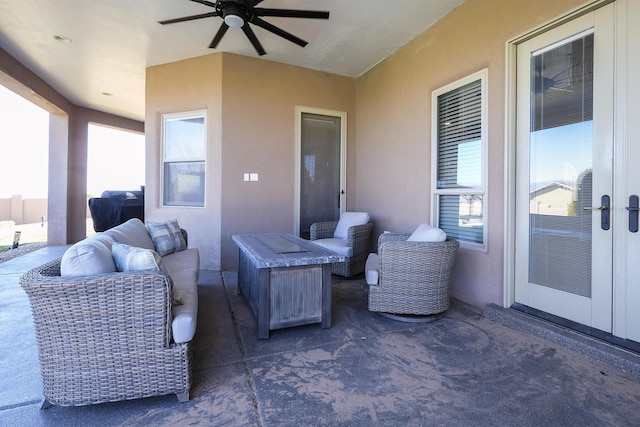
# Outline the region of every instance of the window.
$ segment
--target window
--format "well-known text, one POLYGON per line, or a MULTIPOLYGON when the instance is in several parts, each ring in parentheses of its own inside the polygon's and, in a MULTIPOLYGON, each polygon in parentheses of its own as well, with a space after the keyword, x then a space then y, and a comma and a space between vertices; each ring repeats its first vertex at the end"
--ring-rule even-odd
POLYGON ((484 249, 486 240, 486 197, 485 193, 486 149, 486 83, 487 71, 480 72, 433 92, 432 100, 433 122, 433 156, 436 166, 433 173, 434 222, 446 232, 448 236, 459 240, 464 247, 484 249))
POLYGON ((162 194, 163 206, 179 206, 204 207, 206 156, 206 111, 189 112, 163 115, 163 177, 162 194))

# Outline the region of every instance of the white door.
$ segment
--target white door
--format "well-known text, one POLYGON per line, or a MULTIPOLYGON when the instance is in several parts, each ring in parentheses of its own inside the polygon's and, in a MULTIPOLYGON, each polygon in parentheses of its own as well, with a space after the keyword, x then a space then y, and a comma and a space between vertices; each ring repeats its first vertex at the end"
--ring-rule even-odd
POLYGON ((515 302, 607 332, 612 332, 613 278, 612 196, 613 192, 614 30, 614 5, 608 5, 520 44, 517 51, 516 244, 516 267, 515 302))
POLYGON ((614 272, 614 327, 613 334, 619 337, 640 342, 640 232, 637 225, 638 211, 634 209, 637 204, 635 200, 640 193, 640 55, 640 2, 636 0, 619 0, 616 4, 617 9, 616 18, 618 32, 616 54, 616 92, 618 96, 616 104, 616 137, 615 164, 616 202, 614 212, 614 272))

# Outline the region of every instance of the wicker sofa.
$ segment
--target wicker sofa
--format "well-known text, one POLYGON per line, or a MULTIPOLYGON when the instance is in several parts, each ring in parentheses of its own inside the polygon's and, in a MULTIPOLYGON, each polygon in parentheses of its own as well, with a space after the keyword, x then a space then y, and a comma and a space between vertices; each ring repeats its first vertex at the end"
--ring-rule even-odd
MULTIPOLYGON (((191 343, 195 331, 198 306, 197 289, 199 254, 196 248, 174 248, 175 252, 158 257, 156 243, 141 220, 131 219, 125 223, 79 242, 67 250, 63 257, 25 273, 19 281, 29 298, 34 321, 44 395, 43 409, 52 405, 71 406, 93 404, 175 393, 180 401, 187 401, 192 380, 191 343), (110 266, 108 257, 116 247, 120 250, 125 247, 132 252, 145 252, 153 255, 160 267, 154 271, 136 271, 134 263, 122 269, 116 257, 110 266)), ((186 247, 186 232, 178 228, 186 247)), ((174 232, 170 238, 179 239, 174 232)))
POLYGON ((448 238, 444 241, 437 242, 421 241, 409 241, 410 234, 384 233, 379 236, 377 254, 371 254, 368 259, 365 276, 369 285, 369 311, 406 315, 434 315, 446 311, 450 304, 449 281, 459 244, 457 240, 448 238))
POLYGON ((373 226, 369 221, 369 214, 365 212, 345 212, 341 216, 339 221, 328 221, 313 223, 310 228, 310 240, 317 244, 346 257, 346 261, 332 263, 332 274, 348 277, 363 273, 369 249, 370 238, 373 226))

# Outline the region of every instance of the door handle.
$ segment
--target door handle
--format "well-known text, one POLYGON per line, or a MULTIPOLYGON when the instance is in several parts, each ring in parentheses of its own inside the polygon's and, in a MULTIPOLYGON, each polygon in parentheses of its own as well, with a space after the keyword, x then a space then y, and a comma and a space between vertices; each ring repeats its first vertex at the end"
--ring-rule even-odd
POLYGON ((602 195, 600 206, 596 207, 584 207, 583 210, 588 211, 594 211, 598 210, 601 211, 601 228, 604 230, 609 230, 610 226, 610 195, 602 195))
POLYGON ((625 208, 629 213, 629 222, 628 227, 629 231, 634 233, 638 232, 639 226, 639 213, 640 209, 639 202, 639 197, 636 195, 631 195, 629 198, 629 206, 625 208))

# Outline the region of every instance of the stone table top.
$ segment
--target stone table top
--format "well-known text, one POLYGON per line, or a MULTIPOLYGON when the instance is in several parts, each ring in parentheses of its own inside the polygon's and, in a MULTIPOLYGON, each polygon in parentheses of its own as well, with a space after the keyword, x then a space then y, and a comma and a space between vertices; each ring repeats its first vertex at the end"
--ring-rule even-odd
POLYGON ((345 257, 306 240, 290 234, 280 233, 270 234, 247 234, 233 235, 232 239, 236 244, 253 262, 257 268, 270 268, 300 266, 318 264, 322 264, 345 261, 345 257))

